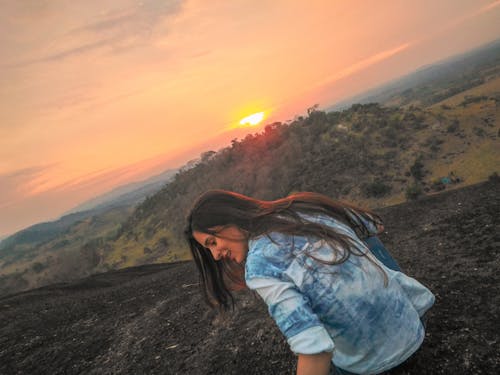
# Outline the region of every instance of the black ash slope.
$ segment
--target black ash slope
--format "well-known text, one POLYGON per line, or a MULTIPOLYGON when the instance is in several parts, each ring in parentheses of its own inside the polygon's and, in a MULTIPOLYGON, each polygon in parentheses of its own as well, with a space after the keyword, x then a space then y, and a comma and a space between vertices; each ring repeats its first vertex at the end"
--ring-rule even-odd
MULTIPOLYGON (((283 374, 292 372, 295 360, 260 300, 247 292, 238 294, 239 307, 235 313, 224 318, 218 317, 204 306, 196 285, 197 276, 192 263, 142 266, 93 276, 70 284, 56 285, 0 298, 0 374, 283 374)), ((481 184, 440 194, 417 201, 379 210, 387 229, 383 239, 407 273, 427 285, 437 295, 437 303, 429 314, 427 338, 422 348, 405 366, 391 374, 496 374, 500 366, 500 346, 498 326, 500 307, 500 235, 498 213, 500 209, 500 183, 487 182, 481 184)))

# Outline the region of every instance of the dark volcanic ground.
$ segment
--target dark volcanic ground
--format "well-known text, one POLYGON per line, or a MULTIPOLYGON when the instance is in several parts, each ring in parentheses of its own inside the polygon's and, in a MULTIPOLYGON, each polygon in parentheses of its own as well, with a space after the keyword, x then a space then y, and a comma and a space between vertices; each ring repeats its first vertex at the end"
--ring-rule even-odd
MULTIPOLYGON (((197 275, 191 262, 137 267, 98 275, 70 284, 56 285, 0 298, 0 374, 259 374, 290 374, 295 367, 295 360, 260 300, 248 291, 238 294, 239 307, 233 315, 218 317, 204 306, 196 285, 197 275)), ((500 276, 499 183, 487 182, 482 184, 440 194, 419 201, 386 208, 378 211, 385 220, 387 232, 381 237, 405 271, 425 284, 437 295, 436 304, 429 313, 427 337, 421 349, 401 368, 390 374, 500 374, 500 276)))

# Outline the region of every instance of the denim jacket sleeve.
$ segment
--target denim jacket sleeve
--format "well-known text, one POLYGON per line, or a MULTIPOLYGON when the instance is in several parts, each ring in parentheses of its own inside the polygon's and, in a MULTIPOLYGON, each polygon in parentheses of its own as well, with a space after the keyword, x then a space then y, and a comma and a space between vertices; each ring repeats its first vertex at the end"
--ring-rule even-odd
POLYGON ((291 350, 297 354, 315 354, 327 351, 332 352, 335 344, 317 316, 312 310, 307 297, 299 290, 292 280, 288 279, 285 274, 287 266, 287 257, 279 254, 280 250, 272 241, 262 240, 264 241, 256 241, 249 252, 246 264, 246 283, 249 288, 255 290, 263 299, 267 305, 270 314, 286 338, 291 350))
POLYGON ((247 286, 255 291, 261 296, 268 306, 268 310, 271 315, 286 338, 289 345, 292 351, 297 354, 315 354, 323 352, 331 352, 334 348, 333 342, 328 333, 317 317, 312 311, 306 299, 295 287, 293 283, 270 278, 256 278, 247 281, 247 286))

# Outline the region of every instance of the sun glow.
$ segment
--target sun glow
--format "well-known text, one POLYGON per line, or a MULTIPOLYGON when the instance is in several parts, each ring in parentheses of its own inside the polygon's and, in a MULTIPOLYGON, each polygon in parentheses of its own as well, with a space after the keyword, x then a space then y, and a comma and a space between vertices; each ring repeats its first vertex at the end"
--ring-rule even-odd
POLYGON ((254 126, 258 124, 263 120, 264 116, 264 112, 260 112, 248 116, 244 118, 239 122, 241 126, 242 125, 245 125, 254 126))

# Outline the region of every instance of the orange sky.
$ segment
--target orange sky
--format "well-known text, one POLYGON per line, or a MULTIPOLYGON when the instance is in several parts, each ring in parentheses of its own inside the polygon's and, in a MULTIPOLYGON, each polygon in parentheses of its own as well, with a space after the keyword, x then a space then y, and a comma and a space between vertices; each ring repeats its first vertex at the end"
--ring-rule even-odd
POLYGON ((266 111, 268 121, 286 121, 315 103, 324 107, 430 63, 499 38, 500 1, 461 0, 437 1, 308 1, 276 0, 265 2, 250 0, 203 1, 117 0, 99 1, 33 0, 2 2, 0 48, 0 237, 42 220, 52 219, 78 204, 119 184, 144 177, 181 164, 204 150, 218 149, 234 135, 226 130, 238 126, 240 119, 255 112, 266 111))

